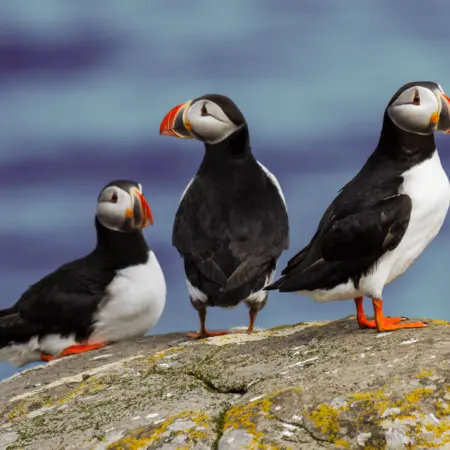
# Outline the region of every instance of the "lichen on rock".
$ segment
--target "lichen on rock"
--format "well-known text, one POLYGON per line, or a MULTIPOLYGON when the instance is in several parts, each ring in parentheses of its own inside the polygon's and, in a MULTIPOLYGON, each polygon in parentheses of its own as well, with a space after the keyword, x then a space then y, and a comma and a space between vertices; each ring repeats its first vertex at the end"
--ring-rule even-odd
POLYGON ((450 390, 449 361, 446 350, 450 342, 447 321, 429 321, 431 327, 379 334, 371 330, 359 330, 354 318, 318 323, 302 323, 261 330, 253 335, 237 334, 190 342, 181 334, 152 336, 64 359, 22 373, 0 383, 0 449, 82 449, 86 450, 189 449, 227 450, 236 449, 292 450, 301 449, 429 449, 450 447, 450 390))

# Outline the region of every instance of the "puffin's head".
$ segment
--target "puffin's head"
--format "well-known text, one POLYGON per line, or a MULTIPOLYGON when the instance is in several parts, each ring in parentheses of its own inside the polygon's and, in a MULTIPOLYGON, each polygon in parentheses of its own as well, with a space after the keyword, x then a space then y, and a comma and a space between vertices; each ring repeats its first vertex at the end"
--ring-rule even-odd
POLYGON ((246 123, 243 115, 234 102, 229 98, 225 96, 217 94, 207 94, 179 105, 170 110, 164 118, 160 126, 160 134, 172 136, 185 139, 197 139, 205 142, 209 144, 216 144, 224 140, 238 130, 244 127, 246 123))
POLYGON ((152 213, 148 204, 142 193, 142 188, 141 184, 127 180, 116 180, 105 186, 98 196, 97 205, 97 217, 100 223, 105 227, 111 230, 125 232, 129 232, 146 227, 153 224, 153 220, 152 213))
POLYGON ((439 131, 446 133, 450 133, 450 98, 445 95, 441 87, 437 83, 431 82, 413 82, 405 85, 398 90, 389 103, 386 110, 388 115, 394 124, 402 130, 411 133, 423 135, 427 135, 439 131))

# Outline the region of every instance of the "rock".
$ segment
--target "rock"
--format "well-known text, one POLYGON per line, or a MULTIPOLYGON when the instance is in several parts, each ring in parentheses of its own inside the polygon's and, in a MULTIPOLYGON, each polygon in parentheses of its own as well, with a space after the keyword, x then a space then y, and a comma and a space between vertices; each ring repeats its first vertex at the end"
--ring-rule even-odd
POLYGON ((146 337, 138 341, 124 342, 85 354, 68 357, 20 373, 0 383, 0 404, 2 421, 0 425, 0 449, 82 449, 86 450, 185 449, 205 450, 258 449, 407 449, 450 448, 450 326, 444 321, 429 321, 429 328, 382 333, 357 328, 356 320, 352 317, 336 321, 304 323, 260 331, 252 335, 234 334, 197 341, 187 341, 183 334, 171 334, 146 337))

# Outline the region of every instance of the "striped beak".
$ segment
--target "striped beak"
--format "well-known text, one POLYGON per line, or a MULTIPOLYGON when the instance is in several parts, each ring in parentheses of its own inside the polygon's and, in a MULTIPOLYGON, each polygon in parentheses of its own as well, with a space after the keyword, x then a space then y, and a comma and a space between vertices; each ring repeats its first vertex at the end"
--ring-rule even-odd
POLYGON ((141 192, 137 188, 132 188, 130 193, 132 197, 133 201, 133 208, 126 211, 127 219, 133 224, 133 228, 144 228, 148 226, 153 225, 153 216, 150 208, 145 198, 141 192))
POLYGON ((439 116, 439 120, 437 126, 437 130, 450 135, 450 98, 445 95, 444 93, 440 92, 440 96, 441 110, 439 116))
POLYGON ((190 123, 186 118, 187 112, 192 102, 191 100, 175 107, 168 112, 162 121, 160 127, 160 135, 172 136, 183 139, 193 139, 194 137, 191 133, 192 127, 190 123))

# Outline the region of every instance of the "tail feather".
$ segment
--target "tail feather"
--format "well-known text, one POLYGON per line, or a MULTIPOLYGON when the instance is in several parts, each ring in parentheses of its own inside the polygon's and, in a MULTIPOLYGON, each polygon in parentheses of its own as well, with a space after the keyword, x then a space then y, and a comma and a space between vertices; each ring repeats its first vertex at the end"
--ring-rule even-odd
POLYGON ((11 315, 17 312, 15 307, 13 305, 13 307, 0 310, 0 318, 3 317, 11 315))
POLYGON ((13 365, 20 367, 34 361, 39 361, 41 356, 38 340, 39 330, 35 324, 29 323, 23 320, 17 312, 8 315, 4 314, 5 310, 0 312, 0 360, 8 361, 13 365))
POLYGON ((0 316, 0 346, 1 348, 11 344, 26 342, 34 336, 40 333, 37 326, 22 319, 20 315, 16 312, 11 314, 0 316))

